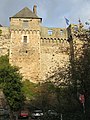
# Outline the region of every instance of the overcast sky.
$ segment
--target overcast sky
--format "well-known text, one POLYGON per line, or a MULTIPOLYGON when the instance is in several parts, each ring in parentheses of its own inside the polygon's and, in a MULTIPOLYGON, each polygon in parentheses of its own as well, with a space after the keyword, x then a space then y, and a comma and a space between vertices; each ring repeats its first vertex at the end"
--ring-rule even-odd
POLYGON ((68 18, 71 24, 77 24, 79 19, 80 18, 83 23, 84 23, 90 19, 90 0, 1 0, 0 5, 0 24, 2 24, 4 26, 9 26, 9 17, 13 16, 14 15, 18 12, 25 7, 27 7, 32 10, 33 9, 33 5, 36 4, 37 6, 37 10, 38 16, 42 18, 43 20, 42 26, 43 24, 43 26, 52 27, 66 27, 66 23, 64 17, 68 18))

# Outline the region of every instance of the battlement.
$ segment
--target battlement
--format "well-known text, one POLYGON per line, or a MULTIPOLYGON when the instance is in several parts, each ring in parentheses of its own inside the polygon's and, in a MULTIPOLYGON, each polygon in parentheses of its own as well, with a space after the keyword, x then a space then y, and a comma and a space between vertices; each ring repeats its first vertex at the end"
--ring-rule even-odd
POLYGON ((61 38, 42 38, 41 36, 41 44, 60 44, 63 43, 61 44, 66 43, 68 42, 67 39, 61 38))
POLYGON ((12 29, 10 30, 12 33, 16 33, 19 34, 17 33, 24 34, 40 34, 40 30, 35 30, 23 29, 12 29))
POLYGON ((67 38, 67 30, 64 28, 51 28, 45 27, 41 27, 41 37, 46 38, 59 38, 62 39, 60 38, 65 39, 67 38))

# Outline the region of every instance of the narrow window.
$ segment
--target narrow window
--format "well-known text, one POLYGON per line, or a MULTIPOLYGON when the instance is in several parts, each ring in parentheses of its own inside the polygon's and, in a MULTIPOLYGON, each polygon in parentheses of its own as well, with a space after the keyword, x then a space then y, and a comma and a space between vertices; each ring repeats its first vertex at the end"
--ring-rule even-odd
POLYGON ((61 28, 60 33, 60 35, 63 35, 63 30, 61 28))
POLYGON ((23 36, 23 42, 26 43, 27 43, 27 36, 23 36))

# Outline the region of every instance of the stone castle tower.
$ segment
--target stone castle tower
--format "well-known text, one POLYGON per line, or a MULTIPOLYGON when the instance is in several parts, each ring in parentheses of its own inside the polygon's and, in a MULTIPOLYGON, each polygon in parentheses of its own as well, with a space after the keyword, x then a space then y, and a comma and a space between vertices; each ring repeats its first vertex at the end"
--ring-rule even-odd
POLYGON ((34 5, 33 10, 34 11, 32 11, 26 7, 20 11, 15 15, 11 17, 10 18, 10 27, 0 27, 0 28, 2 31, 2 33, 0 37, 0 55, 4 55, 8 53, 9 50, 9 60, 11 64, 19 67, 24 79, 27 79, 33 82, 36 82, 41 81, 46 79, 47 75, 49 75, 50 76, 54 70, 57 70, 57 68, 62 67, 69 62, 69 48, 70 48, 69 44, 67 40, 67 34, 66 29, 62 28, 50 28, 41 26, 42 18, 38 17, 37 14, 37 7, 38 6, 34 5))
POLYGON ((26 79, 37 80, 37 82, 40 78, 39 79, 40 69, 40 24, 42 20, 42 19, 37 16, 36 13, 36 6, 34 6, 33 11, 33 12, 26 7, 22 10, 12 17, 10 19, 10 30, 11 34, 10 51, 10 63, 13 65, 19 66, 22 74, 26 79))

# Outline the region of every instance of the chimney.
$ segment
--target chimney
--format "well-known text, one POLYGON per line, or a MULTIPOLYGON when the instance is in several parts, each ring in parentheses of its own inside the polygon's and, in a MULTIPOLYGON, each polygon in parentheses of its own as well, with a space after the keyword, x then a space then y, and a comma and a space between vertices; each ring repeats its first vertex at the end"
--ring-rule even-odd
POLYGON ((37 15, 37 6, 35 4, 33 7, 33 13, 37 15))

